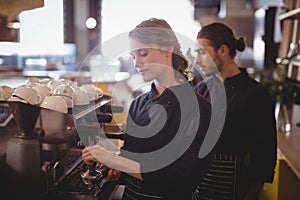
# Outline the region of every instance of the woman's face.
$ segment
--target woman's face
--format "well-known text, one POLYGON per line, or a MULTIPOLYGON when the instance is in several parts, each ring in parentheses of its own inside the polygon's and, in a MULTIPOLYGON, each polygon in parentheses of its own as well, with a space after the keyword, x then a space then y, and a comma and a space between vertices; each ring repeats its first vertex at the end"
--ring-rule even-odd
POLYGON ((172 69, 171 65, 172 61, 171 56, 172 53, 169 51, 161 49, 156 45, 150 45, 144 44, 140 42, 137 40, 131 38, 129 39, 130 45, 130 54, 132 57, 134 61, 134 65, 138 70, 142 76, 145 82, 150 81, 151 81, 155 79, 158 80, 164 77, 167 71, 171 71, 169 70, 172 69))
POLYGON ((197 40, 197 44, 195 50, 197 53, 196 63, 199 65, 199 68, 203 74, 203 75, 208 76, 218 72, 218 68, 220 64, 221 60, 218 54, 214 49, 213 47, 209 45, 209 41, 207 39, 199 38, 197 40))

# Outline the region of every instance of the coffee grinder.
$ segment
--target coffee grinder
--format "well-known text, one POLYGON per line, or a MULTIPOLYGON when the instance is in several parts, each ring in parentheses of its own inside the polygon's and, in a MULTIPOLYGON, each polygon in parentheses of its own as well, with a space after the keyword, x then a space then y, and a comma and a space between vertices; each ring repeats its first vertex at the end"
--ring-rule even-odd
POLYGON ((9 101, 8 103, 11 111, 13 115, 19 130, 15 137, 10 139, 7 144, 7 153, 6 162, 9 167, 14 171, 16 175, 22 177, 22 179, 37 182, 40 180, 40 145, 39 141, 38 134, 34 131, 36 122, 40 113, 41 108, 40 107, 20 102, 9 101))

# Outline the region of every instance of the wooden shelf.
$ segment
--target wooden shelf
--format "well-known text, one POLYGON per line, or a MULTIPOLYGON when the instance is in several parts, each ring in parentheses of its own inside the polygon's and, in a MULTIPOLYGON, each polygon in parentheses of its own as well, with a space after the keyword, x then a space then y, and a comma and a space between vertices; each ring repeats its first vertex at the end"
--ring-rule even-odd
POLYGON ((279 20, 294 19, 300 18, 300 8, 295 8, 297 9, 294 9, 290 11, 283 14, 279 15, 279 20))
POLYGON ((16 0, 1 0, 0 3, 0 13, 8 18, 9 21, 13 19, 21 12, 25 10, 29 10, 37 8, 41 8, 44 7, 44 0, 32 0, 28 1, 16 0))

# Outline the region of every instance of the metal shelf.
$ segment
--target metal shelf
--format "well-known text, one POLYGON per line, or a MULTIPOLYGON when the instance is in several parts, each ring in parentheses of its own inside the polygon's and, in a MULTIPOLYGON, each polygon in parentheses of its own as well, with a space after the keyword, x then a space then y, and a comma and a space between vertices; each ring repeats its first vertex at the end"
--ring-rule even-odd
POLYGON ((294 9, 286 13, 279 15, 279 20, 293 19, 297 19, 300 18, 300 8, 295 8, 297 9, 294 9))
POLYGON ((93 111, 110 102, 111 102, 111 97, 107 95, 104 95, 101 99, 96 101, 95 104, 91 105, 88 106, 78 110, 76 110, 76 108, 73 108, 73 110, 75 110, 75 114, 73 111, 73 115, 76 120, 79 119, 84 116, 93 111))

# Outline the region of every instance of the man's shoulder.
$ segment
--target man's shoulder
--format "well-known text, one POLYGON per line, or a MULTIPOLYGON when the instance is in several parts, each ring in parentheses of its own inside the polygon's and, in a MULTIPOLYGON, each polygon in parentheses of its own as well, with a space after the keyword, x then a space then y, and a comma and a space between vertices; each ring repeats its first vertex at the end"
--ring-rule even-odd
POLYGON ((263 98, 272 100, 273 99, 271 95, 267 89, 259 82, 251 77, 247 76, 245 76, 245 85, 247 88, 247 92, 255 96, 255 98, 263 98))

